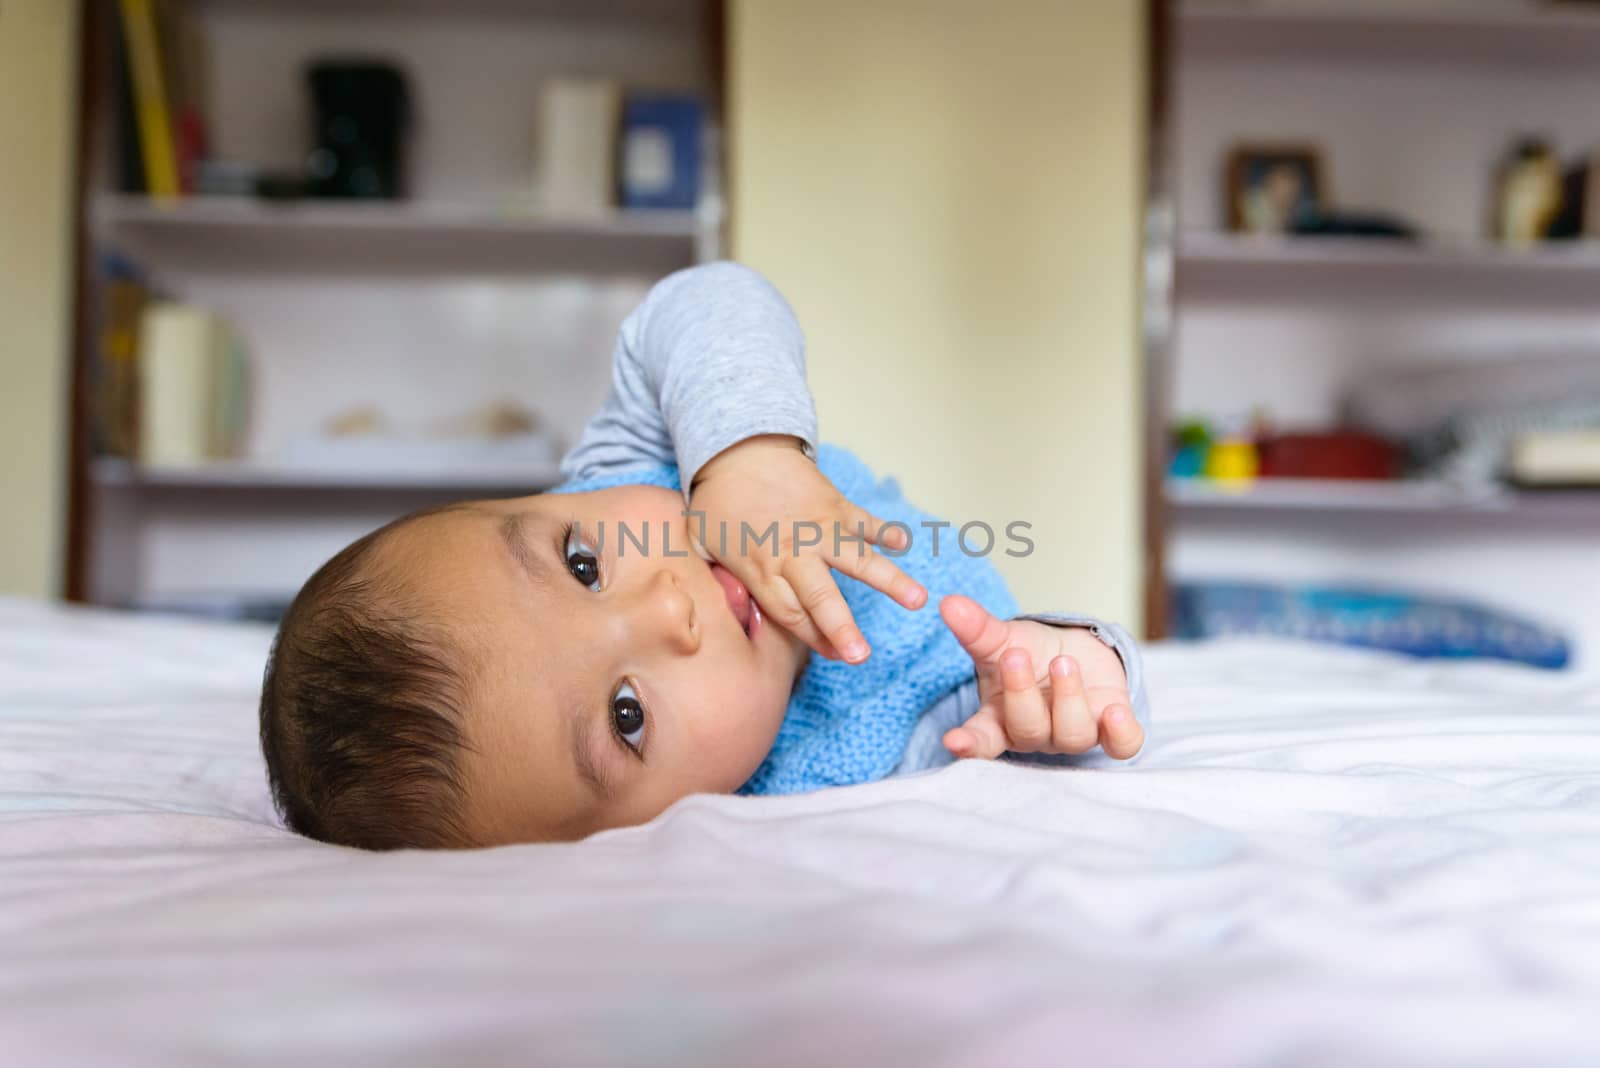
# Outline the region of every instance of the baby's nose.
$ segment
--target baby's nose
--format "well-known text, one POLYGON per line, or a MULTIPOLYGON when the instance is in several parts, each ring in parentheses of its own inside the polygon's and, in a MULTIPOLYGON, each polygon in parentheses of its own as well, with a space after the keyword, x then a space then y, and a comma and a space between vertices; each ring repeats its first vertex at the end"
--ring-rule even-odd
POLYGON ((641 598, 638 627, 640 640, 661 647, 675 655, 690 655, 698 651, 700 643, 700 624, 694 602, 677 575, 667 568, 662 568, 654 574, 646 585, 641 598))

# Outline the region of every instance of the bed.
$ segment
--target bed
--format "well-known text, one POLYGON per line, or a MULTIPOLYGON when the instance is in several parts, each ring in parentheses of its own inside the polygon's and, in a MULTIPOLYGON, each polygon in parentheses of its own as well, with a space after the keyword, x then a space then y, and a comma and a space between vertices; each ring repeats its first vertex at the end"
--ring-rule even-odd
POLYGON ((981 763, 859 788, 782 799, 691 798, 648 825, 576 843, 453 854, 364 854, 300 840, 275 825, 255 747, 254 702, 268 631, 0 600, 0 1046, 8 1063, 591 1064, 1600 1064, 1600 686, 1595 679, 1495 665, 1419 663, 1367 652, 1244 641, 1150 650, 1159 733, 1135 770, 1075 772, 981 763))

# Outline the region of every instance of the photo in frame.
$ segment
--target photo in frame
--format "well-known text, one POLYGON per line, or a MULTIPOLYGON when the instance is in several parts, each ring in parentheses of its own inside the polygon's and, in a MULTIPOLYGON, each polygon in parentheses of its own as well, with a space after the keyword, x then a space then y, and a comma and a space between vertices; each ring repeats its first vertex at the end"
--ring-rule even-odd
POLYGON ((1298 145, 1239 144, 1228 155, 1225 184, 1225 215, 1229 231, 1249 233, 1288 233, 1316 223, 1326 211, 1322 161, 1316 148, 1298 145))

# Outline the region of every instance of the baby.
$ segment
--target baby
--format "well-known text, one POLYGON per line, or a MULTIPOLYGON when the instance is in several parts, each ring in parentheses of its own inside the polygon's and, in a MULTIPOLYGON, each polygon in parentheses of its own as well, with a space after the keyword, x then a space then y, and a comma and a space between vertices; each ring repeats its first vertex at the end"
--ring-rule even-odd
POLYGON ((644 823, 690 793, 779 793, 861 782, 963 759, 1034 753, 1062 763, 1137 755, 1148 717, 1135 645, 1122 628, 1075 616, 1020 617, 987 556, 904 501, 893 481, 879 483, 848 453, 817 445, 815 414, 805 379, 803 337, 787 303, 759 274, 726 262, 682 271, 660 282, 619 331, 610 396, 561 466, 567 484, 548 495, 462 503, 411 515, 357 540, 309 578, 282 621, 266 670, 260 709, 261 742, 275 798, 289 827, 323 841, 375 849, 464 847, 580 838, 602 829, 644 823), (930 585, 943 596, 937 614, 925 609, 930 585))

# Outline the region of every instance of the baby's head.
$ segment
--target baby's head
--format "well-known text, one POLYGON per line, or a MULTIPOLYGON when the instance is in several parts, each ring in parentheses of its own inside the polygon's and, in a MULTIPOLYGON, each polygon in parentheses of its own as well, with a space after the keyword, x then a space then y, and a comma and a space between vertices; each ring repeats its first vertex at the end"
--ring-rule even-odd
POLYGON ((410 516, 362 538, 329 561, 305 584, 283 620, 267 667, 260 710, 262 746, 277 803, 291 827, 316 839, 367 848, 462 847, 581 837, 601 829, 645 822, 686 794, 734 791, 755 771, 773 744, 806 647, 754 609, 742 584, 693 553, 681 496, 660 487, 630 486, 588 493, 463 503, 410 516))

